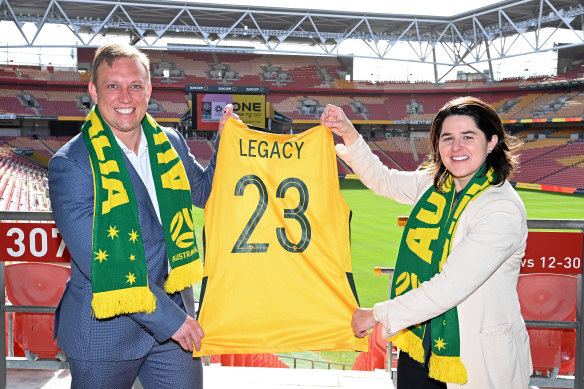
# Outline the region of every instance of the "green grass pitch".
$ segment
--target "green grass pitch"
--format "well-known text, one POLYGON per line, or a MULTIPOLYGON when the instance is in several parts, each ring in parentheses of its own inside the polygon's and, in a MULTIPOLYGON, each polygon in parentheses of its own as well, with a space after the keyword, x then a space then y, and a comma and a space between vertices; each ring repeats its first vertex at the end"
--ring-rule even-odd
MULTIPOLYGON (((411 207, 377 195, 367 189, 359 180, 341 180, 341 189, 343 197, 353 212, 351 227, 352 245, 352 262, 354 275, 361 306, 370 307, 375 303, 387 299, 389 293, 387 275, 376 275, 372 272, 374 267, 391 267, 395 265, 403 228, 397 227, 397 217, 401 215, 409 215, 411 207)), ((528 190, 517 190, 526 207, 528 218, 537 219, 584 219, 584 196, 563 194, 528 190)))
MULTIPOLYGON (((408 216, 412 206, 401 204, 381 196, 376 195, 365 187, 359 180, 346 179, 340 181, 341 193, 352 211, 351 230, 351 247, 353 272, 361 306, 370 307, 377 302, 388 299, 389 288, 387 275, 374 275, 373 267, 393 267, 395 263, 403 229, 397 226, 397 216, 408 216)), ((584 219, 584 196, 562 194, 528 190, 517 190, 525 204, 528 218, 537 219, 584 219)), ((327 352, 311 352, 291 353, 285 355, 315 360, 327 361, 352 365, 358 354, 353 352, 329 351, 327 352)), ((195 228, 197 232, 197 241, 202 249, 202 229, 203 211, 195 208, 195 228)), ((299 362, 298 367, 310 367, 310 362, 299 362)), ((288 358, 282 358, 285 363, 292 364, 288 358)), ((326 364, 321 366, 317 364, 316 368, 326 368, 326 364)))

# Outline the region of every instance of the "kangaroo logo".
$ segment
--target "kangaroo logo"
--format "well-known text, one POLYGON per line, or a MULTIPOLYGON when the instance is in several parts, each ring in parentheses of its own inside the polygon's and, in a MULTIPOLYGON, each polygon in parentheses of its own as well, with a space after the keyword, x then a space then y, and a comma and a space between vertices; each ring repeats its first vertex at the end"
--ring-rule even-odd
POLYGON ((171 225, 171 237, 173 242, 180 248, 187 248, 191 247, 194 243, 194 230, 192 213, 192 209, 184 208, 175 214, 172 220, 171 225))

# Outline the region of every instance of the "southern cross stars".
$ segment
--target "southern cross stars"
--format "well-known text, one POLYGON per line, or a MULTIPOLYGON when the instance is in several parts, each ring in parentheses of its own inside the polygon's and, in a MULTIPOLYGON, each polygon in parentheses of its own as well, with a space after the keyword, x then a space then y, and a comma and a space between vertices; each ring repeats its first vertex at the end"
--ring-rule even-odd
POLYGON ((434 341, 436 342, 435 347, 439 350, 447 348, 445 347, 447 343, 445 343, 443 339, 439 338, 434 341))
POLYGON ((137 232, 132 229, 131 232, 132 233, 128 233, 130 236, 129 240, 133 242, 131 243, 136 243, 137 240, 139 236, 137 232))
POLYGON ((105 251, 101 251, 103 250, 99 249, 98 252, 94 252, 97 256, 98 257, 94 258, 100 261, 101 264, 103 260, 107 260, 107 256, 110 255, 105 251))
POLYGON ((129 274, 125 276, 127 279, 126 283, 130 283, 131 286, 135 281, 136 283, 136 278, 134 274, 130 272, 129 274))
POLYGON ((111 224, 108 230, 107 229, 108 233, 108 238, 109 236, 112 240, 116 237, 118 237, 118 234, 119 230, 117 230, 116 226, 113 226, 112 228, 111 224))

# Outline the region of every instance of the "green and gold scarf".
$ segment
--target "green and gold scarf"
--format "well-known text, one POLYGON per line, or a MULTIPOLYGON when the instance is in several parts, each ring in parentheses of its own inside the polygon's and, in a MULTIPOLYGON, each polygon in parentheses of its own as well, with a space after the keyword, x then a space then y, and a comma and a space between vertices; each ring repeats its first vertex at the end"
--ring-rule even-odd
MULTIPOLYGON (((452 176, 439 191, 433 186, 428 189, 414 207, 403 232, 391 290, 391 299, 418 287, 421 283, 427 281, 442 270, 442 266, 450 253, 452 244, 452 238, 455 234, 460 216, 466 206, 491 185, 494 173, 491 169, 484 175, 486 168, 484 164, 458 196, 459 200, 454 204, 455 193, 452 176)), ((467 374, 466 369, 460 358, 460 343, 457 308, 455 307, 430 321, 431 351, 429 363, 429 376, 439 381, 463 384, 467 382, 467 374)), ((427 324, 417 324, 401 331, 390 339, 396 346, 421 363, 425 363, 426 357, 423 342, 427 324)))
MULTIPOLYGON (((92 266, 93 310, 97 319, 107 318, 122 314, 141 312, 151 313, 157 308, 154 294, 149 290, 144 244, 139 222, 137 202, 131 180, 120 148, 111 130, 103 120, 96 105, 90 112, 82 129, 82 135, 89 152, 94 181, 94 209, 92 247, 93 257, 92 266)), ((194 232, 190 185, 182 162, 165 134, 151 116, 147 114, 141 124, 146 138, 165 241, 166 250, 171 270, 165 284, 165 292, 174 293, 201 281, 202 276, 202 266, 197 248, 194 232)))

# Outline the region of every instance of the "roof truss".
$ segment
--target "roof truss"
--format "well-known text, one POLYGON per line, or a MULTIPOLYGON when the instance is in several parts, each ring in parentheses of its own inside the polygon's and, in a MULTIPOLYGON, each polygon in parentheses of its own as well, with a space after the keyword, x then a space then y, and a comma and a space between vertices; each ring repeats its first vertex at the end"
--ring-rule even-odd
POLYGON ((467 66, 473 68, 478 64, 511 57, 576 46, 584 45, 584 6, 577 0, 510 0, 452 17, 437 17, 309 10, 243 6, 230 6, 162 0, 145 2, 90 0, 28 0, 24 6, 18 0, 0 0, 0 21, 14 25, 17 36, 7 47, 95 47, 103 44, 103 36, 120 38, 143 49, 165 49, 199 51, 341 56, 425 63, 450 67, 467 66), (63 25, 70 31, 69 37, 51 36, 49 41, 43 38, 42 29, 48 25, 63 25), (558 43, 556 36, 561 32, 569 35, 568 43, 558 43), (32 23, 34 28, 24 28, 32 23))

